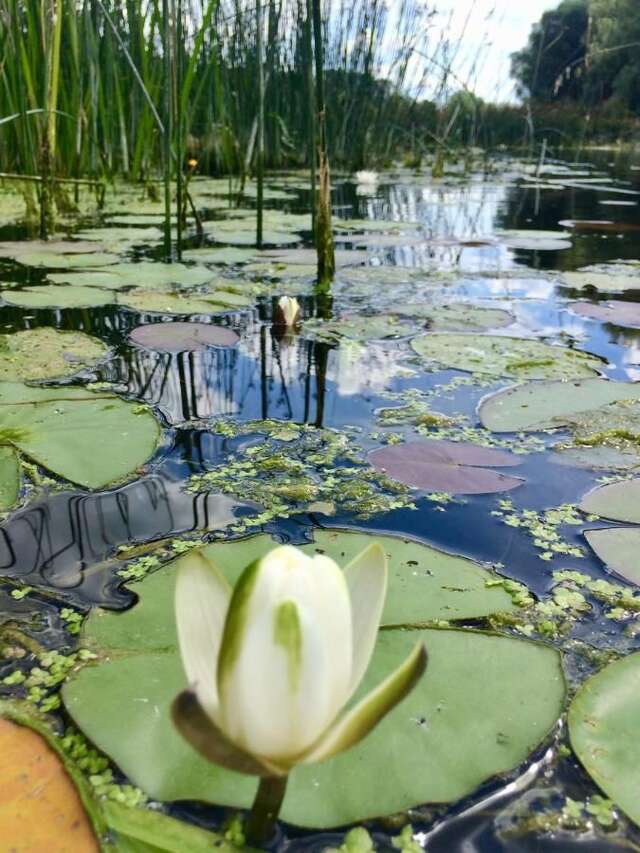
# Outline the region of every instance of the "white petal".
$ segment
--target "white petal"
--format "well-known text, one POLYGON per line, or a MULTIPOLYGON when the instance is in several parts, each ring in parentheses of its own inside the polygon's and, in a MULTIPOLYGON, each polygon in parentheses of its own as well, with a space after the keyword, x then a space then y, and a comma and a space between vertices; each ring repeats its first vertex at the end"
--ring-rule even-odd
POLYGON ((221 725, 228 737, 247 752, 280 763, 293 762, 296 756, 308 748, 334 720, 346 700, 351 669, 351 622, 348 592, 342 572, 333 561, 321 556, 312 559, 296 548, 283 546, 271 552, 237 584, 229 610, 220 657, 218 678, 221 700, 221 725))
POLYGON ((231 588, 221 572, 198 551, 194 550, 180 559, 175 591, 175 607, 178 638, 183 665, 188 681, 206 712, 214 718, 218 707, 217 674, 218 657, 226 615, 231 597, 231 588))
POLYGON ((373 543, 360 553, 345 567, 344 572, 348 587, 351 603, 353 634, 353 660, 349 694, 354 692, 366 672, 375 644, 386 595, 388 572, 387 558, 383 548, 377 543, 373 543))
POLYGON ((304 758, 302 763, 315 763, 326 760, 358 743, 403 699, 408 695, 424 672, 427 664, 427 654, 423 643, 418 642, 406 660, 384 681, 367 695, 346 714, 304 758))

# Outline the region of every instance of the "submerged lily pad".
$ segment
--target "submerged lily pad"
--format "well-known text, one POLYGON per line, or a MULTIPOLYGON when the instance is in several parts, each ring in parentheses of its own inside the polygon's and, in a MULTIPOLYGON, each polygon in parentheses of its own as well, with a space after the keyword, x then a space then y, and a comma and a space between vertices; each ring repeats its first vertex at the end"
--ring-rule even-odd
POLYGON ((238 343, 239 337, 236 332, 226 327, 209 324, 199 323, 171 322, 146 325, 135 328, 130 334, 130 340, 136 345, 163 352, 202 351, 210 347, 232 347, 238 343))
POLYGON ((636 452, 629 452, 602 445, 566 447, 555 448, 551 461, 575 467, 596 470, 619 471, 627 471, 640 467, 640 455, 636 452))
POLYGON ((640 653, 635 653, 608 665, 581 685, 576 694, 569 710, 568 723, 572 746, 578 758, 594 781, 633 822, 640 826, 640 653))
POLYGON ((19 307, 30 308, 85 308, 102 306, 115 301, 114 297, 106 291, 102 291, 96 288, 71 285, 42 285, 18 290, 0 291, 0 295, 5 303, 19 307))
MULTIPOLYGON (((388 674, 419 638, 425 642, 429 653, 428 671, 416 688, 358 747, 320 765, 297 768, 291 777, 283 809, 283 820, 302 826, 324 828, 394 813, 424 802, 451 802, 465 796, 490 776, 518 766, 549 732, 563 706, 565 687, 557 651, 531 642, 474 632, 429 629, 380 631, 377 648, 358 697, 388 674), (389 761, 389 744, 393 744, 393 761, 389 761)), ((83 627, 82 644, 98 651, 100 662, 77 673, 64 686, 63 697, 70 714, 90 738, 113 759, 130 778, 154 798, 162 800, 199 800, 237 807, 251 803, 257 780, 221 769, 204 761, 178 736, 170 721, 169 704, 186 683, 176 647, 173 606, 176 563, 145 579, 137 588, 141 602, 127 613, 92 612, 83 627), (128 737, 122 738, 121 719, 126 718, 128 737)), ((308 551, 318 548, 344 563, 373 539, 381 541, 391 557, 390 589, 384 616, 385 624, 408 624, 440 614, 455 618, 473 598, 482 613, 492 606, 485 594, 496 590, 479 583, 482 571, 474 564, 395 537, 376 537, 339 531, 316 531, 316 542, 304 547, 308 551), (468 569, 466 577, 455 573, 455 563, 468 569)), ((274 544, 263 535, 235 543, 215 544, 200 550, 207 559, 214 559, 233 583, 247 562, 274 544)))
POLYGON ((302 331, 303 335, 329 341, 338 341, 342 338, 359 341, 378 340, 393 337, 400 337, 409 335, 414 331, 414 327, 400 323, 396 317, 384 315, 377 316, 346 318, 338 320, 325 321, 316 319, 303 322, 302 331))
POLYGON ((626 302, 617 299, 597 304, 578 302, 570 303, 568 307, 574 313, 584 317, 629 328, 640 328, 640 303, 626 302))
POLYGON ((147 460, 156 448, 160 432, 157 422, 148 410, 124 401, 112 394, 98 394, 76 387, 40 388, 9 382, 0 382, 0 444, 17 450, 55 474, 87 488, 99 488, 129 475, 147 460))
POLYGON ((406 485, 429 491, 442 491, 452 494, 481 494, 507 491, 524 484, 523 479, 492 471, 490 467, 506 467, 520 464, 520 460, 513 454, 464 442, 457 442, 442 440, 425 440, 383 447, 369 454, 369 459, 373 466, 406 485))
POLYGON ((421 357, 445 367, 497 376, 508 376, 526 379, 572 378, 593 375, 602 365, 602 360, 586 353, 533 340, 503 336, 436 333, 417 337, 410 344, 421 357))
POLYGON ((488 308, 465 303, 435 304, 426 302, 402 304, 393 312, 401 316, 406 316, 414 319, 423 318, 429 321, 429 329, 450 331, 481 330, 499 328, 510 324, 514 318, 509 312, 499 309, 488 308))
POLYGON ((479 408, 479 416, 484 427, 494 432, 532 431, 557 428, 564 425, 573 417, 582 413, 589 413, 618 400, 640 400, 640 385, 628 382, 616 382, 604 379, 596 378, 565 382, 560 381, 528 383, 505 389, 485 398, 479 408))
POLYGON ((107 346, 97 339, 81 332, 61 331, 47 327, 41 327, 0 336, 0 380, 22 381, 47 379, 72 375, 82 368, 93 365, 108 352, 107 346))

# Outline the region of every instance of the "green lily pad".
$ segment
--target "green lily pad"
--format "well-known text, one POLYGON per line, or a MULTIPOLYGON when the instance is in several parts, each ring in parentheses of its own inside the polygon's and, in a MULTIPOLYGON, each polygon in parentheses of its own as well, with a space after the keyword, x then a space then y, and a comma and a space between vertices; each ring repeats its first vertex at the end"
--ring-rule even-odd
POLYGON ((186 296, 169 291, 165 292, 141 289, 135 289, 119 296, 118 303, 131 309, 145 313, 162 313, 179 315, 206 314, 218 313, 229 310, 229 306, 224 306, 220 303, 214 303, 209 296, 198 294, 191 296, 186 296))
POLYGON ((640 455, 636 452, 629 452, 601 445, 593 445, 595 446, 554 448, 553 455, 551 461, 574 467, 596 470, 619 471, 627 471, 640 467, 640 455))
MULTIPOLYGON (((389 673, 418 639, 423 639, 429 652, 428 671, 415 690, 359 746, 321 765, 297 768, 292 775, 283 809, 283 819, 300 826, 324 828, 394 813, 424 802, 451 802, 467 795, 487 778, 518 766, 549 732, 562 709, 565 687, 558 653, 552 648, 529 642, 469 630, 383 630, 359 696, 389 673)), ((177 562, 139 583, 140 604, 126 613, 92 612, 83 627, 82 644, 98 651, 100 663, 80 670, 62 689, 68 711, 82 730, 152 797, 162 800, 196 799, 236 807, 250 804, 257 781, 211 765, 194 753, 173 729, 168 711, 172 699, 185 684, 174 630, 173 591, 177 562), (121 719, 126 718, 128 737, 122 738, 121 719)), ((464 560, 471 572, 466 579, 449 572, 454 565, 435 550, 393 537, 379 537, 336 531, 316 532, 316 542, 305 549, 321 548, 344 563, 374 538, 382 541, 391 554, 390 590, 383 621, 404 624, 415 622, 415 614, 457 613, 467 594, 475 598, 480 613, 492 607, 485 595, 494 590, 472 580, 479 568, 464 560)), ((235 543, 216 544, 203 549, 232 581, 238 577, 247 560, 274 542, 262 536, 235 543)))
POLYGON ((492 329, 499 328, 510 324, 515 319, 509 312, 499 309, 488 308, 465 303, 433 304, 426 302, 401 304, 394 313, 415 319, 424 319, 429 321, 429 328, 438 331, 468 331, 492 329))
POLYGON ((243 264, 248 262, 255 257, 255 251, 251 249, 228 247, 212 248, 202 248, 187 250, 182 253, 183 260, 193 261, 205 264, 221 264, 228 265, 243 264))
POLYGON ((586 513, 617 521, 640 524, 640 479, 631 479, 604 485, 593 489, 584 496, 580 504, 580 509, 586 513))
POLYGON ((523 379, 568 379, 593 375, 603 364, 601 360, 589 354, 528 339, 486 335, 433 333, 415 338, 411 343, 414 350, 424 359, 445 367, 489 375, 515 377, 523 379))
POLYGON ((393 337, 400 337, 410 335, 415 329, 411 326, 400 323, 396 317, 385 315, 378 316, 346 318, 338 320, 326 321, 315 319, 304 322, 302 326, 302 335, 328 341, 338 341, 342 338, 359 341, 378 340, 393 337))
POLYGON ((532 431, 557 428, 565 425, 573 416, 588 413, 619 400, 640 400, 640 388, 636 383, 616 382, 605 379, 596 378, 566 382, 561 381, 528 383, 508 388, 491 395, 484 399, 479 408, 479 416, 484 427, 494 432, 532 431))
POLYGON ((85 308, 101 306, 115 301, 114 297, 109 293, 96 288, 71 285, 43 285, 18 290, 0 291, 0 295, 5 303, 19 307, 30 308, 85 308))
POLYGON ((96 394, 81 388, 69 387, 47 388, 29 387, 18 383, 0 382, 0 443, 4 446, 13 447, 53 473, 84 487, 99 488, 128 476, 147 460, 156 448, 160 433, 157 422, 149 411, 110 394, 96 394))
POLYGON ((61 331, 46 327, 0 335, 0 380, 22 381, 48 379, 73 375, 81 368, 92 366, 108 352, 108 347, 99 340, 81 332, 61 331))
POLYGON ((413 231, 420 228, 420 224, 415 222, 396 221, 376 219, 334 219, 333 224, 334 231, 376 232, 399 232, 407 230, 413 231))
POLYGON ((28 250, 14 256, 15 261, 25 266, 55 269, 69 269, 89 267, 103 267, 119 263, 120 259, 117 255, 103 252, 81 253, 70 254, 48 253, 41 251, 32 252, 28 250))
POLYGON ((640 586, 640 561, 638 557, 640 546, 640 528, 613 527, 586 531, 585 536, 588 543, 595 553, 608 568, 630 582, 640 586))
POLYGON ((21 476, 20 475, 20 465, 18 457, 14 449, 6 446, 0 446, 0 510, 3 511, 10 509, 16 502, 19 497, 21 476))
POLYGON ((577 271, 579 272, 563 272, 560 284, 575 290, 593 289, 599 292, 610 293, 616 293, 640 290, 640 275, 613 274, 606 272, 577 271))
POLYGON ((130 282, 113 272, 113 268, 109 268, 109 271, 105 270, 72 271, 47 274, 47 281, 57 285, 66 285, 84 288, 97 288, 105 290, 118 290, 132 286, 130 282))
POLYGON ((568 722, 571 744, 577 756, 593 780, 616 805, 635 823, 640 826, 640 654, 636 653, 608 665, 581 685, 574 698, 569 711, 568 722))
MULTIPOLYGON (((256 245, 256 235, 255 230, 250 231, 238 229, 232 230, 225 230, 218 229, 209 232, 209 236, 218 242, 241 246, 252 246, 256 245)), ((300 242, 302 238, 297 234, 286 231, 279 231, 263 230, 262 241, 263 245, 285 246, 300 242)))
POLYGON ((523 229, 525 230, 509 230, 501 231, 497 235, 503 244, 509 248, 514 249, 538 251, 558 251, 571 248, 570 232, 561 231, 523 229))

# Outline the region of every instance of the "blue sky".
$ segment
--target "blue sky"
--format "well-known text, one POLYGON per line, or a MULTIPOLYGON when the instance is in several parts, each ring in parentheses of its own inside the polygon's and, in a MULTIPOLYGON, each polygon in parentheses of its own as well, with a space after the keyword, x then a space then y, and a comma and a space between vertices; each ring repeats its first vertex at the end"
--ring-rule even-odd
POLYGON ((509 78, 510 53, 523 47, 526 43, 532 24, 538 21, 543 12, 558 5, 559 0, 432 0, 428 5, 438 10, 437 23, 429 39, 432 45, 442 31, 450 38, 455 39, 464 32, 464 52, 459 55, 456 62, 456 72, 476 93, 487 100, 502 101, 511 101, 515 98, 513 81, 509 78))

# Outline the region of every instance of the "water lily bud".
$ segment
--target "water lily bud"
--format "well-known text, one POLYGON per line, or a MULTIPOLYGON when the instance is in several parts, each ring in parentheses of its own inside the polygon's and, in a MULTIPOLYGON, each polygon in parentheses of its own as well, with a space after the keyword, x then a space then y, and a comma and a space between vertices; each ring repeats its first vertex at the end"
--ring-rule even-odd
POLYGON ((309 556, 293 546, 280 546, 246 568, 232 592, 222 574, 197 551, 183 557, 176 588, 176 614, 181 656, 190 687, 174 701, 174 722, 188 741, 207 758, 231 769, 264 776, 286 775, 294 765, 324 760, 356 744, 407 694, 426 667, 426 652, 420 642, 405 662, 380 685, 347 712, 342 711, 362 679, 372 655, 386 593, 387 563, 383 549, 376 544, 367 548, 342 571, 332 559, 323 555, 309 556))
POLYGON ((276 321, 280 324, 289 327, 295 326, 300 319, 301 309, 299 302, 295 297, 281 296, 278 301, 276 313, 276 321))

